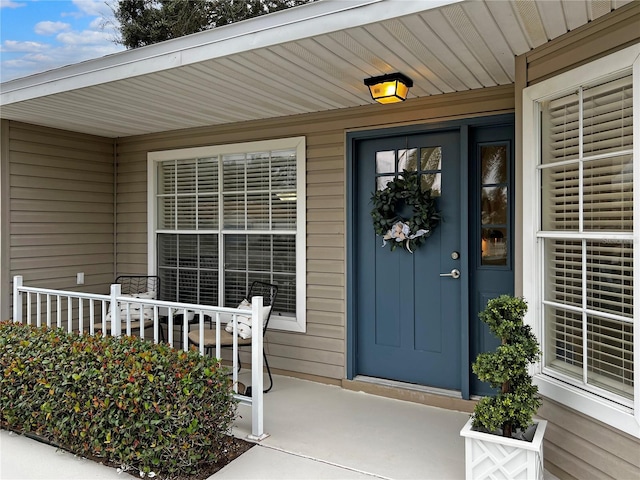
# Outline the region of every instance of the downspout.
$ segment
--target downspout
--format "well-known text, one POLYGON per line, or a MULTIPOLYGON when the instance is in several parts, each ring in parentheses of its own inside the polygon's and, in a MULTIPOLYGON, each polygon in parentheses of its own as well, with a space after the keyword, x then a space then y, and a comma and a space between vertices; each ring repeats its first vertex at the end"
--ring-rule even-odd
POLYGON ((113 273, 112 278, 115 279, 117 274, 117 144, 117 138, 114 138, 113 141, 113 273))

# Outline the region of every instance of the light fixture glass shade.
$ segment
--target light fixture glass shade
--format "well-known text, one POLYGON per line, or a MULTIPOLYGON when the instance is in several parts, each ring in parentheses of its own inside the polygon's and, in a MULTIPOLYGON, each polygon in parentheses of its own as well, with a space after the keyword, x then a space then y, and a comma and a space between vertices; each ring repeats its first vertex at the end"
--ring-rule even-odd
POLYGON ((395 73, 374 77, 364 80, 364 84, 369 87, 372 98, 379 103, 384 104, 400 102, 406 99, 409 89, 413 84, 412 80, 400 73, 395 73))

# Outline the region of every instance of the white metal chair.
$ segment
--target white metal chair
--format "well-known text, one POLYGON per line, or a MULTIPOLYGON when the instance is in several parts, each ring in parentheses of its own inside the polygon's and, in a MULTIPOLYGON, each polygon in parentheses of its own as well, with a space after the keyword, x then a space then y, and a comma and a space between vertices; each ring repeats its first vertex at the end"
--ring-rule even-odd
MULTIPOLYGON (((129 305, 128 310, 131 317, 131 331, 140 329, 141 322, 144 322, 144 329, 153 325, 153 316, 148 309, 143 308, 141 309, 139 304, 135 304, 135 298, 143 298, 156 299, 160 292, 160 278, 156 276, 130 275, 121 275, 115 279, 115 283, 121 285, 121 295, 132 297, 132 303, 129 305)), ((122 306, 121 311, 121 332, 126 331, 127 321, 127 310, 126 306, 122 306)), ((107 315, 106 329, 110 332, 111 326, 111 311, 107 315)), ((102 322, 94 323, 94 331, 102 330, 102 322)), ((160 328, 162 337, 164 341, 164 332, 160 328)))
MULTIPOLYGON (((251 300, 253 296, 263 296, 263 307, 270 307, 263 321, 263 338, 266 333, 269 321, 276 300, 278 289, 276 285, 258 281, 254 281, 251 285, 247 296, 247 300, 251 300)), ((203 343, 206 350, 209 352, 216 347, 216 334, 215 329, 211 328, 205 330, 203 343)), ((225 348, 233 347, 233 334, 223 328, 220 334, 220 347, 225 348)), ((263 349, 264 364, 267 370, 270 383, 268 388, 263 392, 266 393, 272 389, 273 381, 266 354, 263 349)), ((188 336, 189 342, 199 347, 199 330, 192 330, 188 336)), ((238 346, 250 346, 252 342, 251 337, 245 338, 238 336, 238 346)), ((205 316, 210 322, 210 324, 215 324, 210 317, 205 316)), ((239 369, 241 369, 241 363, 238 355, 238 361, 239 369)))

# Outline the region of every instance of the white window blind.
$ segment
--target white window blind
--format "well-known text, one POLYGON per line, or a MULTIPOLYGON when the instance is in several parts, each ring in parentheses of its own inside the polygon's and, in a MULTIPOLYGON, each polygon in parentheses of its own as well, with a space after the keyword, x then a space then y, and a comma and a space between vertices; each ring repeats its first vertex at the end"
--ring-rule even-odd
POLYGON ((236 306, 246 295, 252 281, 258 280, 278 284, 278 292, 274 313, 278 317, 295 317, 297 313, 297 288, 299 264, 299 220, 298 203, 300 157, 299 139, 295 139, 299 146, 282 149, 267 149, 245 152, 237 145, 227 154, 221 146, 217 155, 189 156, 190 150, 179 151, 173 159, 170 152, 162 152, 155 163, 155 246, 157 271, 162 280, 162 299, 230 306, 236 306))
POLYGON ((633 254, 633 136, 632 73, 628 71, 613 77, 583 86, 570 93, 539 102, 541 129, 541 230, 537 235, 543 243, 543 316, 544 330, 543 359, 546 373, 585 389, 632 407, 634 395, 633 326, 634 315, 633 254))

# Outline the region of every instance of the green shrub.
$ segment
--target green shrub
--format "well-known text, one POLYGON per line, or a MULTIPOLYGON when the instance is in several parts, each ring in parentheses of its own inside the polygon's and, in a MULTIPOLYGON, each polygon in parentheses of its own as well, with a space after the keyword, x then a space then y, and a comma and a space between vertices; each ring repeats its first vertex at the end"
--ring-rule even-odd
POLYGON ((485 310, 479 316, 488 326, 492 333, 502 340, 495 352, 480 353, 472 366, 472 370, 480 380, 490 383, 491 387, 499 390, 496 396, 482 398, 474 408, 473 426, 491 432, 502 430, 503 436, 510 437, 518 429, 524 430, 532 424, 532 418, 541 404, 537 386, 533 385, 528 369, 529 365, 538 360, 540 353, 539 344, 529 325, 523 325, 523 319, 528 307, 524 299, 503 295, 489 301, 485 310))
POLYGON ((227 371, 217 360, 201 356, 195 349, 185 353, 133 337, 119 338, 71 334, 59 329, 42 329, 3 321, 0 326, 0 418, 4 427, 37 434, 76 454, 98 458, 147 473, 152 472, 170 475, 193 474, 201 467, 222 458, 224 443, 236 415, 236 405, 227 371))

